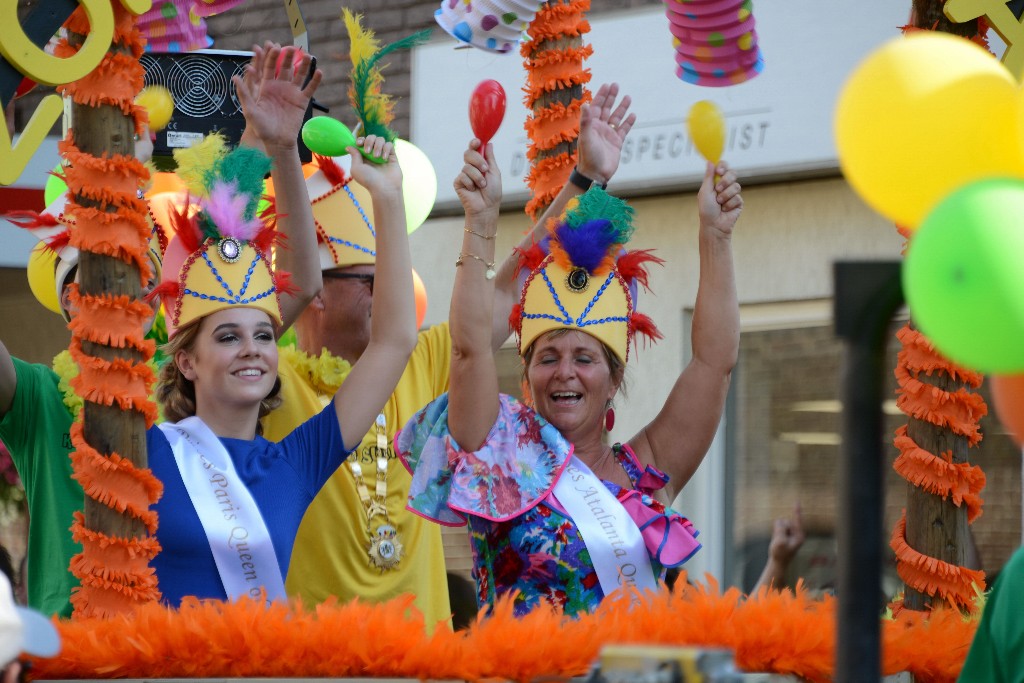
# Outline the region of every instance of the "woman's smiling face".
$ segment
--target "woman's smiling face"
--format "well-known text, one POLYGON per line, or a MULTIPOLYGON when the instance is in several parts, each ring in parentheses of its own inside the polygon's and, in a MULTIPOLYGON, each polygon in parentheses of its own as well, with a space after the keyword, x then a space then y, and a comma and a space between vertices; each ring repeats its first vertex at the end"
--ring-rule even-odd
POLYGON ((527 378, 536 409, 540 415, 557 428, 566 438, 575 443, 582 440, 585 435, 600 434, 608 403, 615 395, 621 378, 614 378, 605 348, 596 338, 583 332, 572 330, 557 330, 543 335, 536 340, 528 357, 527 378))
POLYGON ((191 349, 179 351, 175 358, 183 375, 195 384, 197 405, 243 407, 258 404, 272 392, 278 373, 278 353, 274 326, 269 315, 260 309, 236 306, 220 310, 203 318, 195 341, 191 349))

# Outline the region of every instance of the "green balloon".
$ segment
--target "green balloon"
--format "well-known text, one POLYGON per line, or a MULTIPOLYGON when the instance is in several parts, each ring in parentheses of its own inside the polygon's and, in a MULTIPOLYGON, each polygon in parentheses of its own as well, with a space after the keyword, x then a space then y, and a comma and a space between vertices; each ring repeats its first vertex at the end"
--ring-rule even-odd
POLYGON ((355 146, 356 141, 351 131, 339 121, 327 116, 317 116, 306 121, 301 130, 301 135, 303 142, 312 152, 329 157, 338 157, 348 154, 347 147, 355 146))
POLYGON ((980 372, 992 374, 1008 374, 1024 372, 1024 228, 1019 217, 1024 216, 1024 180, 997 178, 970 183, 953 192, 935 207, 912 236, 902 271, 902 281, 912 320, 942 353, 955 362, 980 372))
POLYGON ((44 200, 45 206, 49 206, 68 190, 67 186, 63 178, 60 174, 64 173, 61 163, 58 163, 47 177, 44 189, 44 200))

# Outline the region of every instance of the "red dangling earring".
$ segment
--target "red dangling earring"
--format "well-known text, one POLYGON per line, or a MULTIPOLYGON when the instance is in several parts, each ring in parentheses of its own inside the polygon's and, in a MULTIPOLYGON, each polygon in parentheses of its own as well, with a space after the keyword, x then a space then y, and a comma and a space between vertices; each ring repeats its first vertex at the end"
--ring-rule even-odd
POLYGON ((610 404, 606 412, 605 421, 605 429, 608 433, 613 429, 615 422, 615 414, 614 409, 610 404))

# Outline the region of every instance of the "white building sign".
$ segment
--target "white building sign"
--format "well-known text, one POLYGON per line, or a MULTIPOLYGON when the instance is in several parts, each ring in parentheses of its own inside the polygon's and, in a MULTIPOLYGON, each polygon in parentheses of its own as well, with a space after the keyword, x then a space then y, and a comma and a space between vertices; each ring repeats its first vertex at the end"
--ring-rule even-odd
MULTIPOLYGON (((632 99, 638 121, 627 141, 613 188, 622 191, 652 191, 694 186, 702 177, 704 164, 688 139, 685 121, 690 106, 699 99, 715 101, 726 117, 727 135, 724 157, 748 180, 834 173, 838 167, 832 129, 835 102, 841 86, 856 64, 875 48, 900 34, 899 27, 907 22, 909 3, 875 0, 851 4, 837 0, 771 0, 753 5, 758 41, 766 65, 762 73, 748 82, 724 88, 698 87, 677 79, 668 22, 662 7, 597 15, 590 19, 591 31, 585 36, 595 52, 585 65, 592 71, 591 90, 614 80, 632 99)), ((526 74, 519 54, 494 55, 475 48, 457 48, 455 39, 445 36, 415 50, 412 67, 411 140, 431 158, 439 177, 438 209, 451 209, 459 206, 450 182, 461 169, 463 152, 471 134, 468 118, 469 95, 480 80, 492 78, 503 84, 509 101, 504 121, 493 141, 502 171, 506 199, 522 202, 529 196, 525 181, 528 141, 523 125, 528 112, 522 98, 526 74)))

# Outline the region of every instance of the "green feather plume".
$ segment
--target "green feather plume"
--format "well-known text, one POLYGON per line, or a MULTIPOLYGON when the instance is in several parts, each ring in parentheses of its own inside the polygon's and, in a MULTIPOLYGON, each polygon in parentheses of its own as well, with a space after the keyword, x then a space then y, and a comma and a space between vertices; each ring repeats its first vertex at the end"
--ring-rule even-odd
POLYGON ((218 160, 210 177, 210 183, 214 179, 219 179, 225 181, 235 181, 238 192, 247 195, 248 199, 244 212, 244 218, 249 219, 255 217, 257 208, 264 190, 264 179, 271 169, 272 165, 271 159, 261 151, 253 147, 245 146, 239 146, 218 160))
POLYGON ((635 228, 633 221, 635 210, 624 201, 608 193, 601 188, 595 185, 582 195, 566 210, 563 222, 574 228, 589 220, 600 218, 610 221, 613 227, 612 243, 625 244, 629 242, 634 232, 635 228))
POLYGON ((348 92, 350 101, 362 123, 361 135, 376 135, 393 142, 399 135, 388 127, 393 119, 393 99, 382 91, 383 80, 381 58, 397 51, 411 48, 426 41, 431 33, 429 29, 421 31, 379 48, 373 32, 361 26, 361 15, 354 14, 346 8, 342 13, 350 41, 350 55, 353 65, 350 76, 351 82, 348 92))

